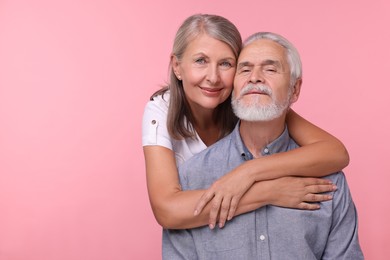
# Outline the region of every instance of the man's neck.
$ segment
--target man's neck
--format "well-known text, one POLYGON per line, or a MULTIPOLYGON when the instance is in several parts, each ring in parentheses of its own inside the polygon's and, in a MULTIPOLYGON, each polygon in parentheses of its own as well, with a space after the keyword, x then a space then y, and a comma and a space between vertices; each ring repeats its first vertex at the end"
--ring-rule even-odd
POLYGON ((271 121, 260 121, 254 122, 244 121, 240 121, 240 134, 244 144, 252 154, 254 158, 262 157, 261 151, 269 144, 280 136, 283 132, 285 128, 285 115, 271 121))

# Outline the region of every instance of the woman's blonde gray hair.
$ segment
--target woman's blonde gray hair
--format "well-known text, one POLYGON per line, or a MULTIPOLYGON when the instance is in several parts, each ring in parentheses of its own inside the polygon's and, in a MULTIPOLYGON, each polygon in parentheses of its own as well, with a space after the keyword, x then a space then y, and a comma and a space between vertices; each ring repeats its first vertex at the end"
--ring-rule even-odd
MULTIPOLYGON (((211 37, 229 45, 237 59, 242 46, 242 40, 239 32, 235 25, 225 18, 217 15, 203 14, 196 14, 187 18, 179 28, 175 37, 171 57, 174 57, 179 61, 182 59, 183 54, 190 42, 200 35, 206 34, 211 37)), ((153 94, 151 99, 158 95, 163 95, 168 89, 170 95, 167 122, 167 127, 170 134, 173 138, 178 139, 191 137, 195 137, 196 133, 193 127, 194 119, 183 89, 182 81, 177 78, 173 70, 171 58, 171 62, 169 66, 169 81, 167 86, 153 94)), ((232 110, 231 105, 231 96, 227 100, 222 103, 216 108, 215 119, 220 126, 221 131, 220 138, 226 135, 232 131, 237 121, 237 119, 232 110)))

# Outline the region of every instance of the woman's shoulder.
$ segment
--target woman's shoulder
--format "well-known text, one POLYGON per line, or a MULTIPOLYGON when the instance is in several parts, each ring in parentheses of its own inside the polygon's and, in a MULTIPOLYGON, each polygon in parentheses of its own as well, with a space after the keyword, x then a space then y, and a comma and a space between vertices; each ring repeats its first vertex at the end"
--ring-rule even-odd
POLYGON ((152 97, 151 100, 148 101, 146 105, 147 108, 152 108, 166 110, 168 109, 169 103, 170 94, 169 91, 167 91, 163 93, 152 97))
POLYGON ((168 112, 169 94, 165 93, 166 94, 154 96, 152 100, 148 101, 145 107, 143 116, 142 131, 143 136, 142 139, 143 146, 150 145, 158 145, 166 147, 172 149, 171 137, 168 132, 166 124, 168 112))
POLYGON ((162 94, 157 95, 153 96, 153 98, 147 102, 144 109, 143 120, 145 122, 159 122, 160 126, 165 126, 166 129, 166 122, 168 114, 169 100, 169 92, 167 91, 162 94))

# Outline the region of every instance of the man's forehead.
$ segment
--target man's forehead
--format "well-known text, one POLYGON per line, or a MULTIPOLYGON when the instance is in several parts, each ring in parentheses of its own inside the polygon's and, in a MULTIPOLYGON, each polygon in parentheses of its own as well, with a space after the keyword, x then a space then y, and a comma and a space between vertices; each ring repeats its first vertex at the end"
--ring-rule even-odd
POLYGON ((245 63, 263 60, 270 60, 281 61, 285 59, 285 48, 279 44, 271 40, 267 39, 259 39, 249 44, 243 48, 240 54, 238 61, 240 63, 245 63))

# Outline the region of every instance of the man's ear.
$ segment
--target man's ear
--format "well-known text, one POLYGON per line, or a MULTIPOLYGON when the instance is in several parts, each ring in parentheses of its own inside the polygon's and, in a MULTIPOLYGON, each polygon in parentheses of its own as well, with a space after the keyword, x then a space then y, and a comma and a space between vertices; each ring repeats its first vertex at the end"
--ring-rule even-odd
POLYGON ((180 81, 181 79, 180 70, 179 61, 175 55, 173 53, 171 56, 171 64, 174 72, 176 76, 180 81))
POLYGON ((300 79, 297 79, 295 85, 293 86, 292 95, 290 100, 290 104, 294 103, 298 100, 300 93, 302 82, 302 78, 298 78, 300 79))

